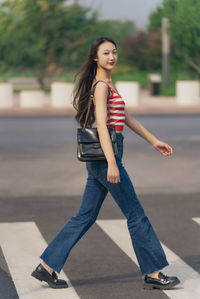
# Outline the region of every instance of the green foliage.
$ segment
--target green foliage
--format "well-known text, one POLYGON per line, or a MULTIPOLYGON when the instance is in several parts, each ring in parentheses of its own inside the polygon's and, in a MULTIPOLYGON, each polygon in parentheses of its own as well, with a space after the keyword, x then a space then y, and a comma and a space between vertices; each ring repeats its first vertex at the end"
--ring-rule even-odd
POLYGON ((88 9, 75 3, 70 6, 65 6, 66 1, 60 0, 23 0, 19 1, 11 0, 9 1, 4 1, 2 5, 2 9, 5 15, 5 20, 1 20, 0 27, 4 30, 8 21, 11 25, 5 32, 5 47, 1 47, 2 51, 3 61, 12 66, 19 66, 36 68, 39 72, 39 80, 42 86, 44 83, 44 77, 51 73, 55 74, 60 72, 70 59, 77 47, 83 43, 83 38, 84 34, 95 21, 93 14, 87 23, 87 17, 88 9), (12 40, 9 44, 8 40, 12 40), (9 51, 5 51, 7 47, 9 51))
POLYGON ((163 5, 150 15, 148 29, 157 28, 161 25, 161 18, 166 16, 169 20, 169 32, 171 43, 171 62, 174 67, 189 69, 191 66, 196 68, 196 71, 199 67, 200 55, 200 1, 196 0, 163 0, 163 5))
POLYGON ((188 66, 192 60, 195 64, 199 64, 200 58, 200 2, 196 0, 183 0, 175 2, 175 9, 173 9, 172 5, 169 0, 168 1, 164 0, 164 8, 166 12, 166 16, 169 18, 170 22, 169 32, 171 40, 173 44, 174 49, 173 49, 177 56, 180 60, 188 66))
POLYGON ((135 81, 139 82, 141 88, 147 88, 148 86, 147 87, 148 81, 147 83, 149 71, 144 70, 140 70, 134 69, 132 67, 132 69, 126 72, 122 72, 114 74, 113 75, 113 80, 114 82, 121 81, 135 81))
MULTIPOLYGON (((161 75, 162 78, 162 71, 161 69, 141 70, 133 69, 125 72, 124 73, 122 68, 122 72, 121 72, 114 74, 113 73, 113 78, 114 82, 121 81, 136 81, 140 83, 140 87, 143 88, 149 88, 148 85, 148 77, 149 73, 157 73, 161 75)), ((195 71, 191 70, 187 70, 181 69, 177 70, 172 67, 170 69, 170 83, 168 88, 165 88, 161 82, 161 86, 160 91, 161 95, 170 96, 175 96, 176 90, 176 81, 179 80, 199 80, 198 75, 195 71)))
POLYGON ((149 19, 149 23, 147 27, 147 28, 150 32, 150 30, 160 29, 161 27, 161 22, 163 15, 163 8, 162 6, 158 6, 155 11, 154 10, 151 14, 150 12, 149 19))
POLYGON ((160 29, 156 30, 152 30, 148 32, 142 31, 138 31, 134 34, 130 36, 127 37, 123 42, 121 46, 128 63, 132 66, 135 67, 140 70, 155 69, 160 69, 161 65, 161 34, 160 29))
POLYGON ((71 75, 78 69, 85 59, 92 42, 99 36, 111 36, 118 44, 119 62, 113 74, 114 78, 127 78, 134 80, 138 79, 142 87, 146 84, 145 73, 153 70, 157 72, 161 69, 161 20, 163 16, 169 18, 169 32, 171 43, 171 52, 170 56, 171 66, 171 76, 178 73, 177 69, 181 69, 180 74, 188 74, 190 78, 197 73, 192 68, 198 70, 200 58, 200 0, 163 0, 163 4, 159 6, 149 15, 149 24, 146 31, 136 31, 134 22, 130 21, 108 20, 101 20, 97 11, 93 11, 90 7, 82 6, 78 0, 71 1, 59 0, 2 0, 0 4, 0 64, 1 80, 5 80, 13 72, 28 74, 29 70, 37 77, 42 87, 45 88, 46 77, 50 80, 57 77, 70 81, 71 75))
POLYGON ((100 21, 97 12, 93 11, 88 7, 80 5, 78 1, 75 1, 71 4, 64 0, 4 0, 0 5, 0 32, 1 36, 0 53, 0 68, 3 72, 8 67, 16 67, 26 69, 31 68, 35 70, 38 75, 38 79, 42 87, 45 87, 44 78, 59 75, 66 70, 65 69, 70 67, 77 68, 82 64, 88 52, 88 50, 93 40, 100 36, 110 36, 118 42, 125 36, 131 33, 134 29, 134 24, 130 21, 123 22, 119 21, 100 21))

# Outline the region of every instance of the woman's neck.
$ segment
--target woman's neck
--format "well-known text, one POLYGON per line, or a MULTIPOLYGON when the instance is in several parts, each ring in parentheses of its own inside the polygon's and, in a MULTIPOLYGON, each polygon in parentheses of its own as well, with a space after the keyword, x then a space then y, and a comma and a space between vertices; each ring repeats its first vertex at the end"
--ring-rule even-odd
POLYGON ((97 69, 96 78, 95 76, 96 81, 101 80, 108 82, 106 83, 112 82, 111 72, 106 71, 102 69, 97 69))

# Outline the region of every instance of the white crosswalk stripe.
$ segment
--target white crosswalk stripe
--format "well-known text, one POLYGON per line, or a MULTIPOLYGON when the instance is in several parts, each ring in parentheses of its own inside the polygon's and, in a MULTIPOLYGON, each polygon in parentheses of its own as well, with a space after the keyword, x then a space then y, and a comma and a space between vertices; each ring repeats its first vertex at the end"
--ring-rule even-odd
POLYGON ((200 225, 200 217, 196 217, 192 218, 193 220, 194 221, 200 225))
MULTIPOLYGON (((67 280, 69 287, 68 289, 55 290, 47 287, 46 283, 42 284, 30 275, 32 271, 40 261, 39 258, 40 255, 47 245, 40 232, 37 226, 34 222, 17 222, 13 223, 0 223, 0 244, 11 274, 13 280, 19 297, 21 299, 49 299, 57 298, 62 299, 66 298, 71 299, 76 299, 80 298, 71 284, 67 276, 61 271, 59 278, 67 280)), ((177 275, 182 283, 172 290, 163 292, 171 299, 195 299, 200 298, 200 277, 198 272, 197 272, 188 265, 178 256, 166 246, 162 244, 168 259, 170 265, 165 269, 161 270, 169 275, 177 275)), ((128 255, 135 264, 139 267, 132 245, 130 237, 125 220, 118 219, 120 220, 97 220, 96 222, 103 231, 118 245, 120 249, 128 255)), ((192 218, 196 223, 200 224, 200 218, 192 218)))
MULTIPOLYGON (((172 290, 164 291, 167 296, 172 299, 195 299, 200 298, 200 274, 188 265, 178 256, 166 246, 162 244, 163 247, 168 259, 169 265, 166 269, 161 270, 169 275, 178 276, 181 282, 179 285, 172 290)), ((138 265, 138 263, 135 255, 133 249, 130 237, 126 223, 126 220, 97 220, 97 223, 101 228, 120 248, 123 251, 129 256, 134 263, 138 265)))
POLYGON ((38 228, 34 222, 16 222, 14 223, 0 223, 0 245, 2 249, 18 294, 20 299, 53 299, 57 298, 62 299, 78 299, 80 298, 71 284, 67 276, 66 276, 62 270, 59 278, 66 279, 70 288, 56 290, 46 287, 48 285, 45 283, 43 284, 35 279, 30 274, 40 261, 39 257, 47 245, 40 232, 38 228))

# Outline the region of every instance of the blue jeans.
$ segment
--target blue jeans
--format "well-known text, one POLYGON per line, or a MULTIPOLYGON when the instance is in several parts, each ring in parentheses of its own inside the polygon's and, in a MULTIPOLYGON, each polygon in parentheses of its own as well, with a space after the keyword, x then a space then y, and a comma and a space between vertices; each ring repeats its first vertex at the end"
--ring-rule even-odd
POLYGON ((124 137, 121 133, 117 133, 117 139, 118 155, 116 159, 120 174, 120 183, 111 183, 107 181, 107 161, 98 161, 86 162, 86 165, 88 173, 87 183, 83 194, 80 208, 77 214, 70 219, 52 241, 42 254, 40 258, 55 271, 60 272, 72 248, 78 241, 95 222, 102 204, 108 192, 109 191, 116 202, 127 219, 127 224, 135 253, 137 257, 141 272, 143 275, 152 273, 161 269, 168 265, 165 254, 157 237, 138 199, 131 181, 122 163, 123 149, 123 141, 124 137))

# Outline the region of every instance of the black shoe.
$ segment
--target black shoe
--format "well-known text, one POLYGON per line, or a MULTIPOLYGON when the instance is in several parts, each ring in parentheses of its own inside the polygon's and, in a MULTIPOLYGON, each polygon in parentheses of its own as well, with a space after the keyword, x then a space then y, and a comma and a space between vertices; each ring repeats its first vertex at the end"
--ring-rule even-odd
POLYGON ((57 275, 53 270, 52 275, 41 265, 43 264, 39 264, 35 270, 33 271, 31 275, 35 278, 41 281, 43 281, 47 282, 50 287, 53 288, 67 288, 68 286, 66 281, 57 278, 57 275))
POLYGON ((144 289, 158 289, 165 290, 169 289, 174 286, 180 283, 180 280, 176 277, 169 277, 161 272, 159 272, 158 277, 159 278, 153 278, 147 275, 145 275, 144 282, 144 289))

